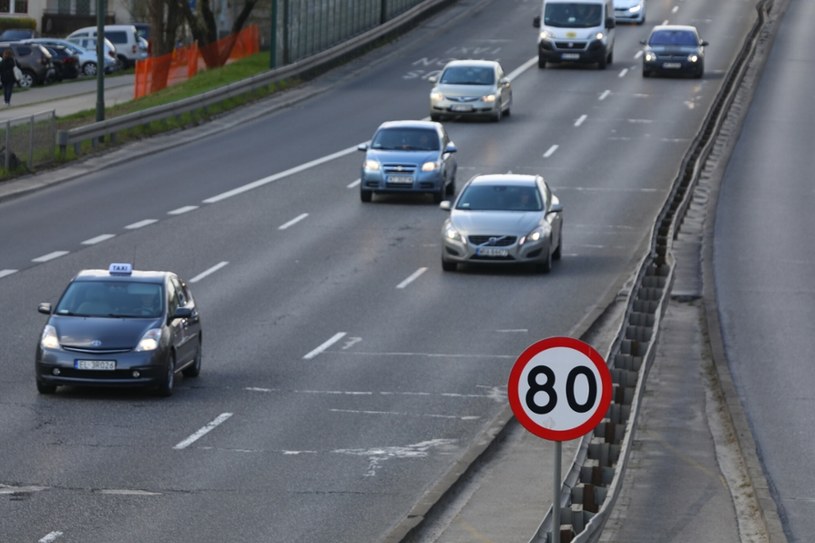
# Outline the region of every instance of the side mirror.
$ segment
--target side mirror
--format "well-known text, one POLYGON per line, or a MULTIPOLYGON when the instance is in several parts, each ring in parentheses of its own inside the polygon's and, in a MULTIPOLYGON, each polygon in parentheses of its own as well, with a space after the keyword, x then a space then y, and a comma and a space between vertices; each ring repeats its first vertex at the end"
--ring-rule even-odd
POLYGON ((612 17, 608 17, 607 19, 606 17, 606 21, 605 25, 607 29, 611 29, 615 28, 616 24, 616 20, 612 17))
POLYGON ((438 82, 439 78, 438 75, 432 75, 427 78, 429 82, 434 84, 438 82))
POLYGON ((439 205, 440 209, 444 211, 451 211, 452 207, 452 202, 447 200, 443 200, 439 205))
POLYGON ((703 48, 704 47, 709 45, 709 42, 706 40, 702 40, 700 44, 703 48))
POLYGON ((541 24, 541 16, 538 15, 533 18, 533 27, 536 28, 540 28, 541 24))
POLYGON ((368 149, 368 143, 362 143, 357 146, 357 150, 360 151, 367 151, 368 149))
POLYGON ((43 314, 50 315, 52 311, 52 307, 51 303, 40 303, 38 306, 38 312, 43 314))
POLYGON ((451 142, 450 141, 445 148, 445 153, 453 153, 457 152, 457 147, 451 142))
POLYGON ((173 319, 187 319, 192 317, 193 313, 193 309, 189 307, 177 307, 173 315, 173 319))
POLYGON ((647 40, 645 39, 640 39, 639 42, 641 45, 645 45, 647 44, 647 40))
POLYGON ((549 209, 549 213, 559 213, 563 211, 563 207, 561 203, 554 199, 549 209))

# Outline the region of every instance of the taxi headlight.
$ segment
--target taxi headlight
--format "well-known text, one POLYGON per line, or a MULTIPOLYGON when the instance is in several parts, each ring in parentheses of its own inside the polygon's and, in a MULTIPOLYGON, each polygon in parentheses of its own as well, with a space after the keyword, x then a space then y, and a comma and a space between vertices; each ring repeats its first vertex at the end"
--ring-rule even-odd
POLYGON ((143 335, 135 349, 136 352, 142 352, 153 351, 158 348, 161 335, 161 329, 157 328, 149 330, 143 335))
POLYGON ((463 236, 460 233, 452 224, 446 224, 444 228, 444 235, 446 239, 453 241, 464 242, 463 236))
POLYGON ((694 63, 698 62, 699 58, 697 54, 691 54, 688 56, 688 60, 692 63, 694 63))
POLYGON ((656 61, 657 57, 654 53, 649 51, 645 53, 645 57, 644 57, 647 62, 652 62, 656 61))
POLYGON ((56 349, 60 348, 59 340, 55 328, 51 325, 46 325, 43 330, 41 338, 41 347, 44 349, 56 349))
POLYGON ((431 162, 425 162, 422 166, 421 171, 424 172, 431 172, 435 171, 439 169, 439 163, 434 161, 429 161, 431 162))
POLYGON ((370 171, 375 172, 380 170, 381 168, 379 161, 371 159, 366 159, 363 165, 363 167, 366 171, 370 171))

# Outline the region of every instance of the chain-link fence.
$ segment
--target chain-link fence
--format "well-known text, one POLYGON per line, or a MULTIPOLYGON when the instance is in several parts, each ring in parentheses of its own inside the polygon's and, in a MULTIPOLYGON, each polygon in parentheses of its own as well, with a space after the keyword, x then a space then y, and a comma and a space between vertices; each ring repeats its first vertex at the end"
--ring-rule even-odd
POLYGON ((386 22, 423 2, 425 0, 272 0, 273 65, 280 66, 292 63, 329 48, 386 22))
POLYGON ((54 109, 28 116, 0 121, 0 176, 20 170, 32 171, 38 166, 47 164, 55 160, 56 140, 56 115, 54 109))

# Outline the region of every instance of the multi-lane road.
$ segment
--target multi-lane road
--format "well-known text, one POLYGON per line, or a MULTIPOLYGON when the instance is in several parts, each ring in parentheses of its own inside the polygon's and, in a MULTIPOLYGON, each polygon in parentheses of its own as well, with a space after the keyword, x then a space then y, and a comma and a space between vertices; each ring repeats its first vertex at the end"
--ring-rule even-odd
POLYGON ((685 153, 755 17, 752 3, 688 1, 649 5, 649 20, 695 24, 710 43, 704 80, 641 79, 638 54, 649 25, 619 27, 614 65, 604 71, 589 68, 537 69, 534 57, 533 2, 480 1, 460 2, 384 48, 310 85, 332 85, 311 99, 201 140, 132 160, 37 193, 0 203, 3 375, 0 381, 0 486, 11 499, 0 500, 0 538, 4 541, 245 541, 374 541, 382 539, 433 483, 445 473, 506 402, 506 376, 517 354, 540 337, 569 333, 614 297, 642 256, 649 231, 685 153), (477 172, 544 173, 565 206, 564 256, 550 275, 501 270, 441 271, 439 233, 444 214, 425 197, 382 198, 362 205, 357 192, 361 154, 355 150, 382 120, 426 117, 430 75, 451 58, 498 58, 514 80, 513 114, 499 123, 447 123, 458 149, 459 183, 477 172), (143 269, 171 269, 188 278, 203 312, 205 357, 200 379, 179 381, 175 396, 165 401, 140 392, 61 390, 56 396, 38 397, 33 382, 33 352, 43 321, 35 304, 56 299, 66 281, 80 268, 105 267, 111 261, 129 261, 143 269))

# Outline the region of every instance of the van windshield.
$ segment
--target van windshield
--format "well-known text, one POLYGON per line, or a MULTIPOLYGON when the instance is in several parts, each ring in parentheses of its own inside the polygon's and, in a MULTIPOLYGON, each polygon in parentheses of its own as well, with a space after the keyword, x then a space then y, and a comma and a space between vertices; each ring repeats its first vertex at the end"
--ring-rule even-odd
POLYGON ((545 3, 544 16, 544 25, 549 26, 572 28, 587 28, 601 26, 602 22, 602 10, 600 4, 577 3, 566 2, 560 3, 550 3, 545 3))

